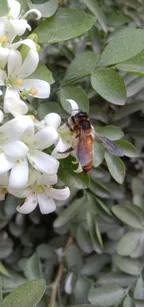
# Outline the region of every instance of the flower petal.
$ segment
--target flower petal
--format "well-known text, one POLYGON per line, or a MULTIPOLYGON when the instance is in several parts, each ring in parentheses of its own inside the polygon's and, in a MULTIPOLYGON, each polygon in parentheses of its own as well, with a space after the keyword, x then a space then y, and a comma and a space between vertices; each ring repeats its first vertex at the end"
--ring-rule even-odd
POLYGON ((0 68, 4 69, 8 59, 8 54, 9 56, 10 49, 6 48, 0 47, 0 68))
POLYGON ((70 189, 67 187, 66 187, 63 189, 57 189, 44 187, 46 194, 52 197, 57 200, 63 200, 67 199, 70 195, 70 189))
POLYGON ((28 21, 24 19, 20 19, 18 20, 10 20, 10 23, 16 35, 21 36, 23 35, 27 28, 28 28, 29 31, 31 28, 27 22, 28 21))
POLYGON ((31 163, 34 168, 43 173, 49 174, 53 175, 53 174, 57 173, 58 167, 59 167, 59 163, 56 159, 49 155, 45 153, 38 150, 34 150, 36 151, 33 154, 32 152, 27 154, 30 163, 31 163))
POLYGON ((12 168, 15 164, 15 162, 6 155, 4 154, 6 153, 2 153, 1 155, 0 153, 0 174, 2 174, 6 172, 12 168))
POLYGON ((38 196, 38 201, 40 210, 42 214, 47 214, 52 212, 55 211, 56 207, 54 199, 49 197, 44 193, 38 193, 37 198, 38 196))
MULTIPOLYGON (((4 114, 0 109, 0 122, 1 124, 4 118, 4 114)), ((1 95, 1 90, 0 93, 1 95)))
POLYGON ((22 64, 22 57, 21 53, 17 50, 11 50, 8 57, 8 78, 10 79, 19 78, 18 74, 18 70, 19 71, 22 64))
POLYGON ((40 185, 49 184, 47 185, 52 185, 57 183, 58 179, 58 178, 56 174, 52 175, 43 174, 40 181, 40 185))
POLYGON ((6 143, 3 145, 3 149, 6 154, 12 158, 16 160, 20 159, 26 156, 26 155, 29 150, 27 146, 22 142, 18 140, 17 140, 10 142, 6 143))
POLYGON ((8 185, 9 180, 9 176, 8 172, 6 172, 0 175, 0 184, 1 188, 2 186, 5 187, 8 185))
POLYGON ((24 132, 28 127, 34 127, 34 124, 32 120, 29 116, 17 116, 17 117, 11 120, 7 121, 4 125, 0 127, 0 133, 3 134, 6 139, 10 139, 14 140, 19 139, 19 138, 24 132))
POLYGON ((4 71, 0 69, 0 86, 6 85, 5 84, 5 79, 6 75, 5 71, 4 71))
POLYGON ((73 116, 74 115, 77 113, 78 113, 79 108, 78 105, 74 100, 70 99, 65 99, 70 103, 72 110, 71 112, 73 116))
POLYGON ((36 133, 34 137, 34 141, 38 149, 42 150, 49 147, 55 143, 58 138, 58 134, 55 128, 51 126, 40 130, 40 131, 36 133))
MULTIPOLYGON (((39 56, 37 51, 30 49, 27 54, 27 55, 24 60, 18 73, 19 77, 19 78, 24 79, 33 73, 36 69, 39 62, 39 56)), ((25 84, 24 87, 22 83, 23 88, 25 87, 26 90, 25 84)))
POLYGON ((33 211, 36 207, 37 205, 37 201, 36 194, 33 194, 33 193, 29 195, 22 206, 19 206, 16 208, 18 212, 24 214, 28 214, 33 211))
POLYGON ((17 117, 15 116, 26 114, 28 112, 28 108, 25 102, 20 99, 17 91, 13 89, 7 89, 6 92, 4 100, 4 112, 6 113, 10 113, 14 116, 17 117))
POLYGON ((9 182, 9 187, 11 190, 14 189, 22 189, 26 187, 28 183, 28 176, 29 174, 28 163, 26 159, 25 159, 21 161, 20 162, 15 164, 15 165, 12 169, 10 173, 9 182))
POLYGON ((51 155, 57 159, 63 159, 69 156, 70 153, 63 153, 64 151, 68 149, 71 145, 63 142, 62 138, 60 137, 58 142, 55 148, 52 152, 51 155))
POLYGON ((9 12, 12 16, 14 19, 18 18, 19 14, 20 14, 20 10, 21 6, 19 2, 14 0, 8 0, 8 5, 10 8, 10 12, 9 12))
POLYGON ((31 49, 35 50, 36 52, 36 46, 35 42, 30 39, 24 39, 26 40, 22 40, 12 44, 11 47, 11 49, 16 49, 22 45, 23 45, 23 44, 27 46, 31 49))
POLYGON ((61 118, 59 114, 55 113, 51 113, 47 114, 44 118, 45 121, 48 126, 52 126, 57 129, 60 125, 61 123, 61 118))
MULTIPOLYGON (((50 87, 49 83, 43 80, 35 79, 27 79, 25 80, 24 80, 22 84, 19 88, 21 91, 22 89, 22 91, 26 89, 27 90, 31 90, 29 89, 34 88, 39 92, 33 96, 37 98, 41 98, 45 99, 49 97, 50 93, 50 87)), ((32 96, 31 94, 30 96, 32 96)))

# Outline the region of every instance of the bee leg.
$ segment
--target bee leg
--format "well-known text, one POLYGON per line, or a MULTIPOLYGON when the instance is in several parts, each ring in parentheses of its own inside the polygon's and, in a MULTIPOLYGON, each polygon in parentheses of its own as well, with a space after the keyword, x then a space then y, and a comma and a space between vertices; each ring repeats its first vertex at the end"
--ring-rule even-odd
POLYGON ((70 147, 63 152, 57 152, 63 154, 68 153, 74 150, 72 147, 70 147))
POLYGON ((73 132, 74 131, 72 127, 71 126, 67 120, 66 124, 67 126, 70 130, 71 131, 73 132))

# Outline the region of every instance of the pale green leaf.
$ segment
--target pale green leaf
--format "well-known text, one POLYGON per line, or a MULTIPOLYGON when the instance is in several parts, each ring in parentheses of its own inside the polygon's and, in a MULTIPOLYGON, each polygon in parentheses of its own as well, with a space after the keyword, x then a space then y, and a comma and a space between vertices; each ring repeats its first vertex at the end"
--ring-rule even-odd
POLYGON ((31 79, 38 79, 46 81, 50 84, 53 84, 54 82, 54 80, 52 74, 45 64, 41 62, 38 65, 37 69, 35 70, 33 74, 28 77, 31 79))
POLYGON ((91 74, 96 67, 97 63, 99 59, 99 54, 97 54, 91 51, 88 51, 77 55, 76 56, 69 66, 66 72, 64 79, 64 81, 72 80, 82 78, 86 76, 91 74))
POLYGON ((114 104, 121 105, 122 105, 125 103, 126 99, 126 91, 123 79, 122 78, 117 72, 111 69, 108 70, 97 70, 92 73, 91 78, 91 82, 92 86, 96 92, 106 100, 114 104))
POLYGON ((117 217, 118 218, 128 225, 132 227, 137 229, 142 230, 144 229, 144 214, 142 210, 138 207, 133 205, 128 206, 124 206, 119 205, 112 207, 112 209, 113 212, 117 217), (133 212, 133 208, 135 209, 133 212))
POLYGON ((111 42, 107 45, 102 54, 100 60, 99 65, 104 66, 122 62, 127 60, 133 57, 139 53, 144 49, 144 30, 141 29, 127 28, 116 35, 111 42))
POLYGON ((123 303, 123 307, 135 307, 135 304, 131 297, 127 296, 129 297, 126 297, 123 303))
MULTIPOLYGON (((137 231, 131 231, 129 232, 128 232, 122 237, 118 243, 117 248, 117 253, 122 256, 131 256, 132 253, 138 248, 140 239, 141 239, 142 233, 143 232, 137 231)), ((144 237, 144 232, 143 235, 144 237)))
POLYGON ((0 260, 0 273, 5 274, 3 275, 9 276, 9 273, 7 269, 0 260))
POLYGON ((98 133, 99 132, 109 139, 113 141, 118 140, 123 137, 124 133, 123 132, 119 127, 113 126, 107 125, 109 126, 99 127, 97 129, 98 133))
POLYGON ((129 275, 139 276, 142 270, 142 264, 139 260, 135 259, 131 259, 130 257, 123 257, 118 255, 114 255, 113 257, 113 261, 116 266, 121 270, 126 273, 131 274, 129 275))
POLYGON ((64 8, 60 8, 52 17, 48 18, 37 27, 34 32, 38 35, 38 42, 41 43, 47 44, 48 43, 54 43, 74 38, 86 32, 92 27, 95 22, 96 18, 90 15, 85 13, 85 12, 74 9, 64 8))
POLYGON ((134 145, 129 142, 125 140, 120 140, 115 143, 122 149, 122 150, 125 156, 133 158, 138 157, 139 155, 134 145))
POLYGON ((108 29, 107 28, 107 21, 102 8, 99 5, 97 0, 84 0, 84 2, 89 9, 97 18, 104 32, 107 33, 108 29))
POLYGON ((24 284, 19 286, 14 290, 7 296, 6 297, 3 302, 3 307, 14 307, 18 306, 25 307, 34 307, 40 300, 43 295, 46 288, 46 285, 44 280, 42 279, 40 280, 33 280, 28 282, 24 284))
POLYGON ((34 3, 33 3, 29 0, 28 1, 29 8, 34 9, 36 9, 40 11, 42 15, 42 17, 51 17, 56 11, 58 7, 59 3, 59 1, 57 0, 50 0, 46 2, 38 4, 34 3))
POLYGON ((95 304, 97 304, 103 307, 108 307, 117 304, 119 304, 124 297, 125 295, 125 290, 116 285, 112 284, 110 285, 106 285, 102 287, 94 288, 91 289, 89 293, 88 300, 89 298, 90 303, 95 304))
POLYGON ((125 176, 125 166, 121 159, 118 157, 112 155, 107 152, 105 154, 105 158, 107 165, 108 168, 110 173, 115 180, 119 183, 122 184, 124 180, 125 176))
POLYGON ((43 276, 42 272, 42 268, 41 264, 40 259, 37 253, 34 254, 29 258, 27 260, 24 267, 24 273, 27 279, 30 280, 35 279, 39 279, 43 277, 42 274, 43 276))
POLYGON ((123 71, 134 72, 138 72, 136 73, 140 72, 144 73, 144 51, 142 51, 142 52, 128 60, 117 65, 117 68, 123 71))
POLYGON ((104 158, 104 151, 102 147, 99 143, 94 142, 93 148, 94 152, 93 165, 95 168, 99 166, 102 162, 104 158))
POLYGON ((134 294, 134 298, 136 299, 143 300, 144 298, 144 282, 142 277, 140 276, 137 280, 135 285, 134 294))

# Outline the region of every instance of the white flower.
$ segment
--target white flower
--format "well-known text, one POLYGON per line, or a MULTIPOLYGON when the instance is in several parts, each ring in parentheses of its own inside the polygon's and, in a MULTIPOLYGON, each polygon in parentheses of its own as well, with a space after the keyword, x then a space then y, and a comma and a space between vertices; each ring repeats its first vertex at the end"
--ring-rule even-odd
POLYGON ((36 50, 30 49, 25 58, 23 62, 21 53, 17 50, 10 50, 8 57, 7 74, 4 70, 0 70, 0 85, 3 86, 7 86, 7 87, 4 99, 4 110, 6 113, 10 113, 14 116, 26 114, 28 110, 27 106, 24 101, 20 97, 20 91, 22 96, 30 95, 39 98, 48 98, 50 93, 50 85, 45 81, 37 79, 27 79, 36 69, 39 62, 39 56, 36 50))
POLYGON ((35 10, 29 10, 24 16, 20 16, 20 13, 21 7, 19 2, 14 0, 8 0, 8 5, 10 9, 9 14, 6 16, 2 16, 0 19, 0 42, 3 46, 4 43, 7 48, 12 42, 15 38, 18 34, 18 36, 22 36, 26 30, 27 28, 30 32, 31 28, 26 19, 25 18, 27 15, 33 12, 37 15, 37 19, 41 18, 41 15, 39 11, 34 9, 35 10))
POLYGON ((1 127, 0 128, 0 147, 1 151, 0 158, 0 174, 2 174, 10 170, 11 170, 9 178, 9 189, 19 189, 24 188, 28 185, 29 169, 30 164, 34 168, 42 173, 45 173, 49 175, 52 175, 58 172, 59 162, 52 156, 42 152, 42 150, 51 146, 56 141, 58 136, 56 130, 52 127, 47 127, 43 129, 35 134, 34 123, 32 119, 28 116, 19 116, 14 119, 8 122, 1 127))
POLYGON ((33 211, 39 203, 39 207, 42 214, 47 214, 53 212, 56 208, 55 200, 63 200, 67 199, 70 195, 70 191, 68 187, 66 187, 62 189, 56 189, 51 186, 51 184, 55 184, 57 182, 57 178, 56 174, 54 175, 47 175, 43 174, 40 180, 37 180, 30 185, 26 190, 16 194, 16 196, 23 198, 27 197, 26 198, 22 206, 17 207, 17 211, 24 214, 27 214, 33 211))

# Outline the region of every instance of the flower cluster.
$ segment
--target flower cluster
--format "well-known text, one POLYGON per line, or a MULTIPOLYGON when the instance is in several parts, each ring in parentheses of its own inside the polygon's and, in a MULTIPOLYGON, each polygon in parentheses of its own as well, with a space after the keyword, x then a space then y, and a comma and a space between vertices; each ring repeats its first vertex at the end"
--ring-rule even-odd
MULTIPOLYGON (((63 201, 69 197, 70 191, 68 187, 64 187, 60 189, 52 186, 58 183, 58 178, 57 174, 59 166, 59 159, 68 156, 68 154, 59 154, 67 148, 70 140, 60 137, 60 130, 65 131, 69 129, 66 125, 60 128, 61 120, 60 116, 55 113, 50 113, 41 121, 36 120, 33 115, 25 115, 31 111, 26 102, 29 96, 45 99, 49 97, 50 93, 50 87, 49 83, 43 80, 35 79, 31 77, 37 68, 39 63, 39 58, 38 47, 31 37, 14 42, 17 37, 21 37, 27 30, 32 30, 26 19, 29 13, 34 12, 37 16, 38 20, 41 16, 40 12, 36 10, 30 10, 21 17, 21 11, 20 2, 13 0, 8 0, 9 13, 5 16, 0 16, 0 83, 1 89, 0 93, 2 103, 0 113, 0 120, 1 124, 0 129, 0 200, 4 200, 6 192, 22 199, 17 209, 21 213, 29 213, 36 208, 38 203, 42 214, 48 214, 56 209, 56 201, 63 201)), ((74 103, 70 100, 72 107, 74 103)))

